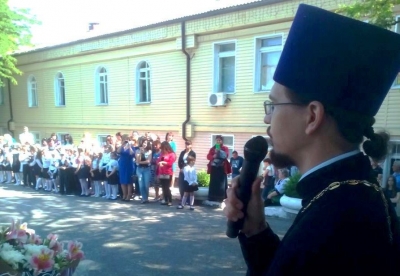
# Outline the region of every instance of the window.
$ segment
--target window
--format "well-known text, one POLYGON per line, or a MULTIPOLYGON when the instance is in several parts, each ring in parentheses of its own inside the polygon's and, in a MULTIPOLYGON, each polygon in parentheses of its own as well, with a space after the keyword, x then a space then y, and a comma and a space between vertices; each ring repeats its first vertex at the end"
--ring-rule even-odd
MULTIPOLYGON (((392 88, 396 89, 400 89, 400 72, 399 72, 396 77, 394 83, 392 84, 392 88)), ((395 25, 394 31, 399 34, 400 34, 400 16, 396 16, 396 18, 395 19, 397 23, 395 25)))
POLYGON ((37 89, 37 84, 36 80, 34 76, 30 76, 28 80, 28 106, 31 107, 36 107, 38 106, 37 89))
POLYGON ((96 104, 99 105, 108 105, 108 81, 107 70, 103 67, 99 67, 96 73, 96 104))
POLYGON ((274 74, 282 52, 282 48, 283 40, 282 35, 277 36, 260 38, 256 38, 256 43, 255 80, 255 92, 259 92, 270 91, 274 83, 273 78, 274 74))
MULTIPOLYGON (((234 136, 232 135, 227 135, 221 134, 223 137, 223 145, 225 145, 229 150, 229 155, 228 160, 231 156, 232 158, 232 153, 234 150, 234 136)), ((212 134, 211 137, 211 147, 215 145, 216 141, 216 138, 217 134, 212 134)))
POLYGON ((236 44, 233 42, 229 43, 214 44, 214 92, 235 93, 235 64, 236 44))
POLYGON ((392 83, 392 88, 396 89, 400 89, 400 72, 399 72, 396 77, 393 84, 392 83))
POLYGON ((150 68, 148 63, 146 62, 141 62, 138 67, 137 74, 137 85, 136 102, 139 103, 147 103, 151 102, 151 98, 150 79, 150 68))
POLYGON ((70 133, 56 133, 57 137, 57 140, 61 142, 62 143, 64 143, 64 136, 70 133))
POLYGON ((100 146, 106 145, 107 137, 110 134, 99 134, 98 136, 97 134, 97 139, 100 146))
POLYGON ((55 105, 58 106, 64 106, 66 105, 65 100, 65 86, 64 77, 62 73, 58 73, 55 79, 55 105))
POLYGON ((0 86, 0 105, 4 105, 4 89, 5 91, 4 87, 5 86, 0 86))
POLYGON ((34 138, 34 143, 37 144, 41 144, 41 137, 40 132, 36 131, 30 131, 30 134, 31 132, 34 138))

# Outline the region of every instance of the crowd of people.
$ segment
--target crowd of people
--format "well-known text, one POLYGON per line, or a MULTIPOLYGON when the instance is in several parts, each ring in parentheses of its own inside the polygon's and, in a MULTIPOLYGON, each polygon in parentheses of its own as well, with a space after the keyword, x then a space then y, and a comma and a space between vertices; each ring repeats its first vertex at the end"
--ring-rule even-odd
MULTIPOLYGON (((173 132, 166 133, 165 140, 161 141, 160 137, 149 132, 141 136, 137 131, 133 131, 129 134, 122 134, 118 132, 114 135, 107 135, 105 143, 101 145, 94 141, 88 133, 84 134, 79 144, 75 145, 72 137, 68 134, 64 135, 63 140, 59 141, 55 132, 48 139, 42 139, 41 144, 35 144, 33 135, 29 131, 28 127, 24 127, 24 132, 19 135, 19 142, 8 134, 0 137, 0 182, 8 184, 21 185, 38 190, 66 195, 72 195, 84 197, 94 196, 112 200, 130 201, 135 198, 140 199, 142 204, 149 203, 149 190, 150 186, 154 187, 155 193, 154 201, 160 201, 162 205, 172 206, 172 200, 171 187, 175 181, 174 175, 177 158, 176 151, 176 144, 173 140, 173 132)), ((197 176, 195 168, 196 155, 191 149, 191 141, 185 141, 186 148, 179 157, 179 186, 181 194, 181 199, 189 200, 190 210, 194 210, 194 192, 197 188, 197 176)), ((178 205, 179 210, 185 205, 178 205)))

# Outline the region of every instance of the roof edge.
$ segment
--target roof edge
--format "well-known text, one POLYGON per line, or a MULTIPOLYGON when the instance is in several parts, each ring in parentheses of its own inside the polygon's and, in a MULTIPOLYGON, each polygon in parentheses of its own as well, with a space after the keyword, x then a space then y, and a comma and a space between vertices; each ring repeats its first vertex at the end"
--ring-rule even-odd
POLYGON ((185 21, 195 20, 209 17, 216 16, 223 14, 246 10, 268 5, 284 2, 287 2, 291 0, 259 0, 259 1, 236 5, 223 8, 219 9, 212 10, 205 12, 173 19, 168 20, 155 23, 130 29, 125 30, 101 35, 72 41, 60 44, 50 46, 46 46, 42 48, 38 48, 30 50, 14 53, 13 56, 16 56, 44 51, 51 49, 59 48, 80 43, 85 42, 116 36, 118 36, 130 33, 153 28, 161 26, 173 24, 178 23, 185 21))

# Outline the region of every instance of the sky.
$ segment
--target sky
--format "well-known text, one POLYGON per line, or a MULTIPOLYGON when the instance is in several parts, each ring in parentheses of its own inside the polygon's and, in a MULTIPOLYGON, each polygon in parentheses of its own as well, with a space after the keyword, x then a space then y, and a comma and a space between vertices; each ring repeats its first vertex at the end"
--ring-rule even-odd
POLYGON ((93 22, 99 23, 96 32, 98 34, 116 32, 180 17, 250 2, 254 2, 256 0, 66 0, 9 0, 9 7, 25 8, 29 8, 31 14, 41 21, 41 25, 31 27, 31 30, 33 35, 32 42, 36 47, 40 47, 58 44, 88 37, 95 33, 88 33, 88 23, 93 22))

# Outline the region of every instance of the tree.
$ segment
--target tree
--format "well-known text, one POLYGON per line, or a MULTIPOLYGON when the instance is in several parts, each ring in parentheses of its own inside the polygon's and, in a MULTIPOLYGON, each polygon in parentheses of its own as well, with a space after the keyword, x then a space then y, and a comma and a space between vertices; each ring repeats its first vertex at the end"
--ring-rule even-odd
POLYGON ((0 0, 0 86, 4 85, 3 81, 7 79, 11 80, 13 84, 17 84, 16 79, 12 76, 15 74, 21 75, 23 73, 16 67, 17 59, 11 55, 21 47, 26 46, 32 46, 30 42, 31 40, 31 35, 30 28, 33 24, 37 24, 39 23, 34 16, 31 16, 28 9, 11 9, 8 4, 8 0, 0 0))
POLYGON ((400 0, 359 0, 353 4, 349 5, 340 5, 338 10, 335 12, 340 13, 355 19, 364 20, 368 20, 369 23, 387 29, 391 29, 391 27, 397 23, 396 19, 393 13, 394 6, 400 4, 400 0))

